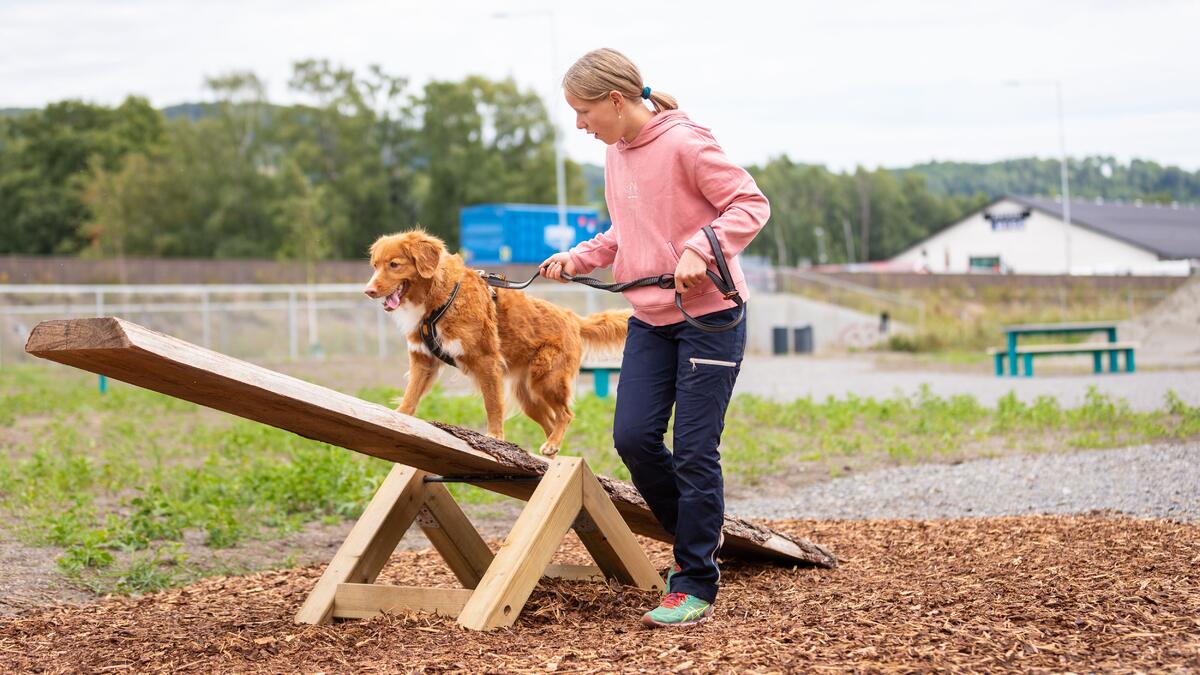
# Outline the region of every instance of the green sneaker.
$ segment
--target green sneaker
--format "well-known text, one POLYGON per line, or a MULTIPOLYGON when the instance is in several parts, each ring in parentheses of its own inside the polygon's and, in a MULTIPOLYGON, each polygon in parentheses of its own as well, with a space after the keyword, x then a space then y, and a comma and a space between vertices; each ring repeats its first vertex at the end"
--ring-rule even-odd
POLYGON ((704 622, 710 617, 713 611, 712 604, 692 595, 679 592, 667 594, 662 600, 659 607, 645 614, 642 618, 643 625, 652 628, 658 627, 689 626, 704 622))

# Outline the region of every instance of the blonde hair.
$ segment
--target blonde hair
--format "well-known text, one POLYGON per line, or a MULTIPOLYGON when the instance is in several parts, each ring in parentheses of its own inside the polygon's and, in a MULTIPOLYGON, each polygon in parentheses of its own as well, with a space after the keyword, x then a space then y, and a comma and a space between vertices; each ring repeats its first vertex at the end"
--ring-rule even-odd
MULTIPOLYGON (((639 70, 628 57, 611 48, 601 48, 589 52, 577 60, 567 71, 563 78, 562 85, 567 92, 580 99, 592 101, 606 97, 613 90, 632 100, 641 100, 645 85, 639 70)), ((649 98, 656 112, 678 109, 677 99, 668 94, 652 89, 649 98)))

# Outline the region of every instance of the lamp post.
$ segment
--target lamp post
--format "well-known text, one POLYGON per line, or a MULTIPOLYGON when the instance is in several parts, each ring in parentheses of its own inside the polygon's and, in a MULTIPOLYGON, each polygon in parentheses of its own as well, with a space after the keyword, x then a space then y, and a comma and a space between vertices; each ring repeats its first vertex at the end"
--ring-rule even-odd
MULTIPOLYGON (((557 79, 555 79, 546 102, 553 135, 555 158, 555 170, 558 222, 560 228, 566 226, 566 198, 564 162, 562 146, 562 136, 558 123, 558 115, 554 112, 555 108, 553 103, 554 95, 557 90, 557 79)), ((552 77, 557 78, 556 18, 553 10, 547 8, 507 12, 498 12, 491 14, 494 19, 512 19, 536 15, 546 16, 550 25, 550 67, 552 77)))
POLYGON ((1013 80, 1008 82, 1008 86, 1037 85, 1053 85, 1055 89, 1060 151, 1060 166, 1061 196, 1063 216, 1065 227, 1065 257, 1066 273, 1070 275, 1072 261, 1071 256, 1070 231, 1071 222, 1068 168, 1065 141, 1065 127, 1063 107, 1063 87, 1060 79, 1052 80, 1013 80))

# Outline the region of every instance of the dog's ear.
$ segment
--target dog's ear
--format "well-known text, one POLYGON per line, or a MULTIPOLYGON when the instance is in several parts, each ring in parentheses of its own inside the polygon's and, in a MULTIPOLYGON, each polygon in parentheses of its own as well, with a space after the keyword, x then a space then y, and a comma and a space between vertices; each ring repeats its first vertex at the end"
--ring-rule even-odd
POLYGON ((428 279, 433 277, 438 267, 442 248, 439 241, 432 238, 422 238, 412 247, 411 252, 416 270, 422 278, 428 279))

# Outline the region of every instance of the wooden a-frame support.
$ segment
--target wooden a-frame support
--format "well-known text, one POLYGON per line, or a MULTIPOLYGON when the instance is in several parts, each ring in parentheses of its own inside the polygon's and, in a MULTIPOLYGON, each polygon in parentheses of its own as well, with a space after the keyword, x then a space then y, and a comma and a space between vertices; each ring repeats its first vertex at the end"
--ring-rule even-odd
POLYGON ((495 556, 442 483, 425 481, 429 473, 399 464, 393 468, 295 617, 297 623, 320 624, 335 618, 364 618, 386 611, 424 611, 457 617, 458 624, 477 631, 512 626, 537 582, 544 576, 584 579, 608 578, 646 590, 661 590, 665 584, 602 486, 581 457, 561 457, 554 459, 495 556), (407 530, 416 521, 464 587, 460 589, 385 586, 373 583, 407 530), (595 561, 597 566, 550 565, 551 559, 572 526, 595 561))

